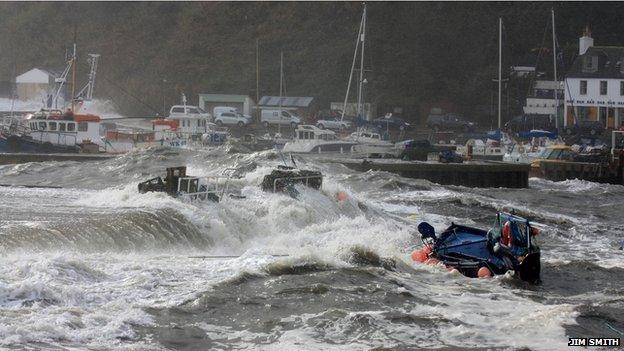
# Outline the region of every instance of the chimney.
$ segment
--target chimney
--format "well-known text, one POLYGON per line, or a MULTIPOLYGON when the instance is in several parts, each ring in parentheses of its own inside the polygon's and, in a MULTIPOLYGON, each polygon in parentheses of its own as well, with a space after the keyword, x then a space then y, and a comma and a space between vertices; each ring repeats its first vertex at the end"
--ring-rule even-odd
POLYGON ((587 25, 584 30, 583 35, 579 40, 579 55, 583 55, 588 49, 594 45, 594 40, 591 36, 591 32, 589 26, 587 25))

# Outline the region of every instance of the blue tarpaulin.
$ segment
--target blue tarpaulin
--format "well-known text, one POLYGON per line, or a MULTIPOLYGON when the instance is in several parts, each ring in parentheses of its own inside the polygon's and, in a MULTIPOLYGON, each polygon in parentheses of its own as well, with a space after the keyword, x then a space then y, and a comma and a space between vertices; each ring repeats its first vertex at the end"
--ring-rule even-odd
POLYGON ((558 137, 557 132, 552 132, 541 130, 532 130, 528 132, 519 132, 518 135, 521 138, 525 138, 527 139, 535 137, 537 138, 542 137, 546 137, 551 139, 555 139, 558 137))

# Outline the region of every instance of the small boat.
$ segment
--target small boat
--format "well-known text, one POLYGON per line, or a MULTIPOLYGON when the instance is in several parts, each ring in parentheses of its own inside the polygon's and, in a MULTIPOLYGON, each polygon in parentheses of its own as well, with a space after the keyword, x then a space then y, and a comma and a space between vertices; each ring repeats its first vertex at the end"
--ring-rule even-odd
POLYGON ((226 196, 233 198, 244 198, 244 196, 230 192, 229 185, 233 169, 225 169, 224 172, 225 177, 204 177, 204 178, 187 175, 185 166, 178 167, 170 167, 166 169, 166 178, 157 177, 144 181, 138 184, 138 189, 139 193, 155 192, 164 192, 173 197, 191 200, 205 200, 218 202, 226 196))
POLYGON ((320 171, 305 170, 292 167, 279 165, 278 167, 269 174, 264 177, 261 185, 262 191, 273 192, 287 192, 291 194, 291 196, 296 197, 297 193, 293 186, 297 184, 301 184, 314 189, 320 189, 322 184, 322 175, 320 171))
POLYGON ((441 262, 450 269, 455 269, 467 277, 485 277, 504 274, 509 271, 515 272, 515 276, 524 281, 535 283, 540 282, 540 251, 534 240, 539 231, 526 219, 509 213, 498 212, 494 226, 490 229, 486 230, 460 225, 453 223, 437 237, 433 227, 425 222, 420 223, 418 227, 424 245, 423 249, 414 251, 411 258, 418 262, 436 263, 441 262))

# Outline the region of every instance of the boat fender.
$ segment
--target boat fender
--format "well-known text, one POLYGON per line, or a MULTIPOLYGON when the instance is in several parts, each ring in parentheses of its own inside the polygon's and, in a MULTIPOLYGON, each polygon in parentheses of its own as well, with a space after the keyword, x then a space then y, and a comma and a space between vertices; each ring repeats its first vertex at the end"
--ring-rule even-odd
POLYGON ((428 259, 428 255, 422 250, 414 250, 411 255, 412 260, 416 262, 422 263, 426 261, 428 259))
POLYGON ((480 267, 477 273, 477 274, 479 278, 488 278, 492 277, 492 273, 489 268, 485 267, 480 267))

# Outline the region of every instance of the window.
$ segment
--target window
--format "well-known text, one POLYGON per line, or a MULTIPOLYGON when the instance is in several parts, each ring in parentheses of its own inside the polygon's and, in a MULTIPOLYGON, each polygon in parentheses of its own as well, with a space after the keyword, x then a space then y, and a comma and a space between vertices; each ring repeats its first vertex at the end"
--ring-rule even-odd
POLYGON ((600 95, 607 95, 607 81, 600 81, 600 95))
POLYGON ((57 123, 55 122, 48 122, 48 127, 50 131, 56 131, 57 129, 57 123))
POLYGON ((623 96, 624 96, 624 81, 621 81, 620 84, 620 95, 623 96))
POLYGON ((78 127, 78 131, 81 132, 87 132, 88 130, 88 123, 86 122, 79 122, 78 127))
POLYGON ((66 124, 64 123, 59 123, 59 131, 63 132, 66 131, 66 124))
POLYGON ((31 121, 30 126, 31 130, 37 130, 36 125, 36 123, 32 122, 31 121))
POLYGON ((68 123, 67 126, 67 130, 70 132, 74 132, 75 130, 75 123, 68 123))
POLYGON ((580 95, 586 95, 587 93, 587 81, 585 80, 581 80, 580 83, 580 95))
POLYGON ((184 108, 182 107, 175 107, 173 108, 172 108, 171 112, 174 113, 184 113, 184 108))
POLYGON ((188 112, 188 113, 193 114, 198 114, 199 112, 197 108, 187 108, 188 112))
POLYGON ((596 56, 585 56, 583 59, 583 69, 582 67, 583 72, 596 72, 598 68, 598 57, 596 56))
POLYGON ((197 127, 200 127, 201 125, 201 120, 197 120, 197 127))
POLYGON ((41 130, 46 130, 46 122, 39 122, 39 124, 38 129, 41 130))
POLYGON ((287 112, 285 111, 282 111, 282 116, 285 117, 289 118, 290 116, 291 115, 287 112))

